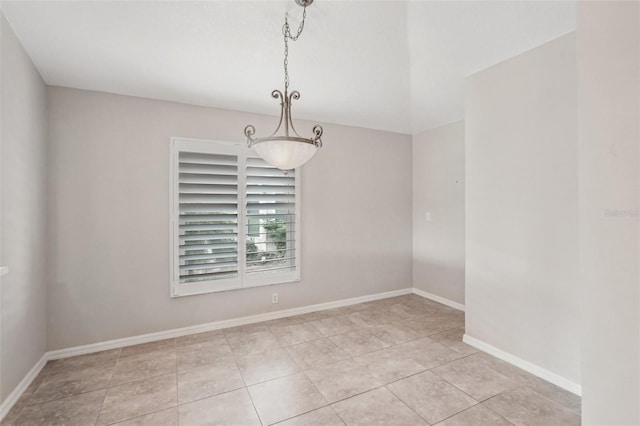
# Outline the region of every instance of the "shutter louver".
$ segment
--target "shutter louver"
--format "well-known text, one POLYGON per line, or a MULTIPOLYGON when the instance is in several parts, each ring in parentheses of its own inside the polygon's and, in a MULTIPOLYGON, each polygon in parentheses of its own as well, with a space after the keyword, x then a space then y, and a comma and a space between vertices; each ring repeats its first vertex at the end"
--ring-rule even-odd
POLYGON ((189 152, 179 152, 179 188, 178 192, 179 216, 179 278, 181 283, 187 283, 238 277, 238 155, 212 154, 189 152))
POLYGON ((245 232, 247 232, 246 273, 250 275, 266 272, 286 272, 295 271, 296 267, 295 227, 296 223, 296 187, 295 170, 291 170, 286 174, 280 170, 270 165, 260 158, 247 158, 246 177, 246 215, 245 232))

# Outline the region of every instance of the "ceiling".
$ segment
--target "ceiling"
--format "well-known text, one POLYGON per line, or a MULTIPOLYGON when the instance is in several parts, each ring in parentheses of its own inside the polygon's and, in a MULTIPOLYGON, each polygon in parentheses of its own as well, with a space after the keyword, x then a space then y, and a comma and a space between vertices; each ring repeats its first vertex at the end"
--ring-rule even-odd
MULTIPOLYGON (((304 33, 296 43, 290 43, 289 68, 292 88, 301 91, 302 97, 293 107, 294 117, 412 134, 463 118, 464 77, 576 29, 575 1, 348 1, 317 0, 308 10, 304 33)), ((273 89, 283 89, 283 42, 281 32, 285 10, 289 12, 293 28, 297 27, 302 11, 293 1, 233 1, 65 1, 2 1, 2 9, 47 84, 94 90, 274 115, 278 113, 278 103, 269 96, 273 89)))

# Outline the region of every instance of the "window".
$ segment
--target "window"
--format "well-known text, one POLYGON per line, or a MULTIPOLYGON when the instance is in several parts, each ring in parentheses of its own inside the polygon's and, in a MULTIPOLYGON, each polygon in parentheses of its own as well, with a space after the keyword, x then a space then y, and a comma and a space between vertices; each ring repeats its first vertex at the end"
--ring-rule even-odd
POLYGON ((243 144, 238 144, 173 138, 171 145, 171 296, 179 296, 274 284, 299 280, 300 272, 298 256, 299 244, 299 170, 292 170, 286 174, 263 161, 243 144))

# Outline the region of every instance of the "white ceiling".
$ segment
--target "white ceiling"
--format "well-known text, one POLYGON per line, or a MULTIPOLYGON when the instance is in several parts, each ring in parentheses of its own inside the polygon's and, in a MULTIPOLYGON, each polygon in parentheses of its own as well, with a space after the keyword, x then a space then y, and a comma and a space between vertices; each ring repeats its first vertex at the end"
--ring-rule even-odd
MULTIPOLYGON (((463 83, 466 76, 575 29, 575 3, 571 1, 350 1, 317 0, 308 10, 307 25, 298 42, 290 44, 291 88, 299 90, 303 96, 293 107, 293 117, 408 133, 413 133, 463 118, 463 83)), ((289 11, 293 28, 299 21, 302 11, 293 1, 172 1, 171 2, 139 1, 2 1, 2 9, 48 84, 109 92, 275 115, 279 106, 270 96, 271 89, 283 89, 281 28, 285 11, 289 11)))

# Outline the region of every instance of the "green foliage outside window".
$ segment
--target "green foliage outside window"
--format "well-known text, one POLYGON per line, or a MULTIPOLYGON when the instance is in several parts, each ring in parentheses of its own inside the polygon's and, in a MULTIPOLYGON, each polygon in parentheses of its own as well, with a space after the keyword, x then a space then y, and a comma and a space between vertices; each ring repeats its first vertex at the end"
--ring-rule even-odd
POLYGON ((287 225, 285 219, 269 219, 263 226, 267 233, 267 239, 275 244, 277 250, 282 250, 286 249, 286 243, 287 225))

